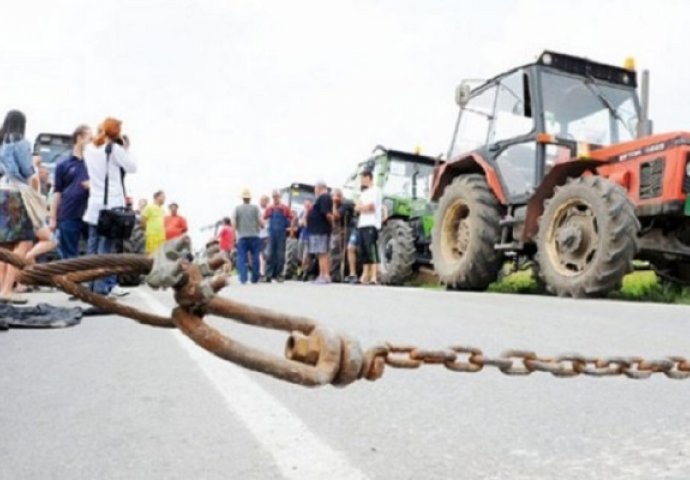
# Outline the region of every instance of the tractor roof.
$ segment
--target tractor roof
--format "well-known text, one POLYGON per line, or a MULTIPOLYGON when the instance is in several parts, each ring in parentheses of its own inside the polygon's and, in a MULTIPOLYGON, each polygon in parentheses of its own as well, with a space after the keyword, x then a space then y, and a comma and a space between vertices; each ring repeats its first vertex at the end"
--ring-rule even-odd
MULTIPOLYGON (((414 153, 391 149, 388 149, 379 145, 374 150, 374 152, 378 151, 382 152, 390 157, 394 157, 410 162, 426 164, 431 165, 435 165, 442 161, 437 158, 414 153)), ((376 158, 375 154, 372 158, 376 158)))
POLYGON ((534 66, 559 71, 584 78, 591 77, 598 80, 625 87, 633 88, 637 88, 637 76, 635 70, 631 70, 613 65, 595 62, 583 57, 578 57, 546 50, 539 55, 536 61, 516 67, 501 73, 483 83, 474 90, 479 90, 488 85, 494 83, 504 77, 518 70, 534 66))
POLYGON ((296 190, 307 191, 313 193, 314 191, 314 185, 310 184, 295 182, 286 187, 285 187, 280 190, 291 190, 289 189, 296 190))

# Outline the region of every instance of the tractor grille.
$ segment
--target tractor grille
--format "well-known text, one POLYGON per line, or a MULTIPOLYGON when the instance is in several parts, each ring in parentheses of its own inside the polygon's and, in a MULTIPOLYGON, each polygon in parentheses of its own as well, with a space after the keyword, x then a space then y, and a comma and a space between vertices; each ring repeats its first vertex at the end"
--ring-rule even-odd
POLYGON ((642 163, 640 166, 640 180, 639 199, 649 199, 661 196, 663 188, 663 175, 665 159, 661 157, 650 161, 642 163))

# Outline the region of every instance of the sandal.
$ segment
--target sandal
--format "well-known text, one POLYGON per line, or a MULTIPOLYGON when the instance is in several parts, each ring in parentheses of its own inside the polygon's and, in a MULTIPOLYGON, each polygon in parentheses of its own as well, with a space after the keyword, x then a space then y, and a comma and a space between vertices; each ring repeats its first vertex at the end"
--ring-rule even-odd
POLYGON ((3 297, 5 296, 0 297, 0 303, 5 304, 20 305, 24 305, 28 303, 28 299, 19 296, 13 295, 9 297, 3 297))

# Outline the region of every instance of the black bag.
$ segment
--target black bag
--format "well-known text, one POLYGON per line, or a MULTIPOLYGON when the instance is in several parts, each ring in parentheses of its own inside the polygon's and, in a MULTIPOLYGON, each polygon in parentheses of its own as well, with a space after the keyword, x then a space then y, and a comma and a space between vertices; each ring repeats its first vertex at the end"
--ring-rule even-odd
MULTIPOLYGON (((104 200, 104 209, 100 211, 97 224, 97 230, 98 234, 110 239, 128 239, 131 235, 136 222, 135 214, 131 209, 123 207, 108 208, 109 174, 109 161, 112 150, 112 142, 106 146, 106 170, 104 200)), ((124 182, 124 173, 122 177, 123 194, 126 194, 124 182)))

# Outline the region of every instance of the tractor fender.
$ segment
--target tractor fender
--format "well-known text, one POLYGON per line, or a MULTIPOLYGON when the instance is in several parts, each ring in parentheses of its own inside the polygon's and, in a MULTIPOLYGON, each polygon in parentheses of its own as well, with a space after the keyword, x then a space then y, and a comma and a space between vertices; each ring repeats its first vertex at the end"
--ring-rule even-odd
POLYGON ((527 204, 527 210, 524 227, 521 240, 526 243, 533 242, 538 230, 538 221, 544 210, 544 201, 552 196, 556 187, 565 184, 568 178, 573 177, 577 177, 595 172, 598 167, 607 162, 589 159, 582 159, 565 162, 554 165, 538 186, 530 198, 527 204))
POLYGON ((458 175, 472 173, 478 173, 484 175, 490 188, 501 204, 506 204, 506 197, 501 183, 494 167, 479 153, 474 152, 472 153, 463 155, 451 161, 442 164, 436 167, 432 191, 432 201, 438 201, 442 195, 445 189, 458 175))

